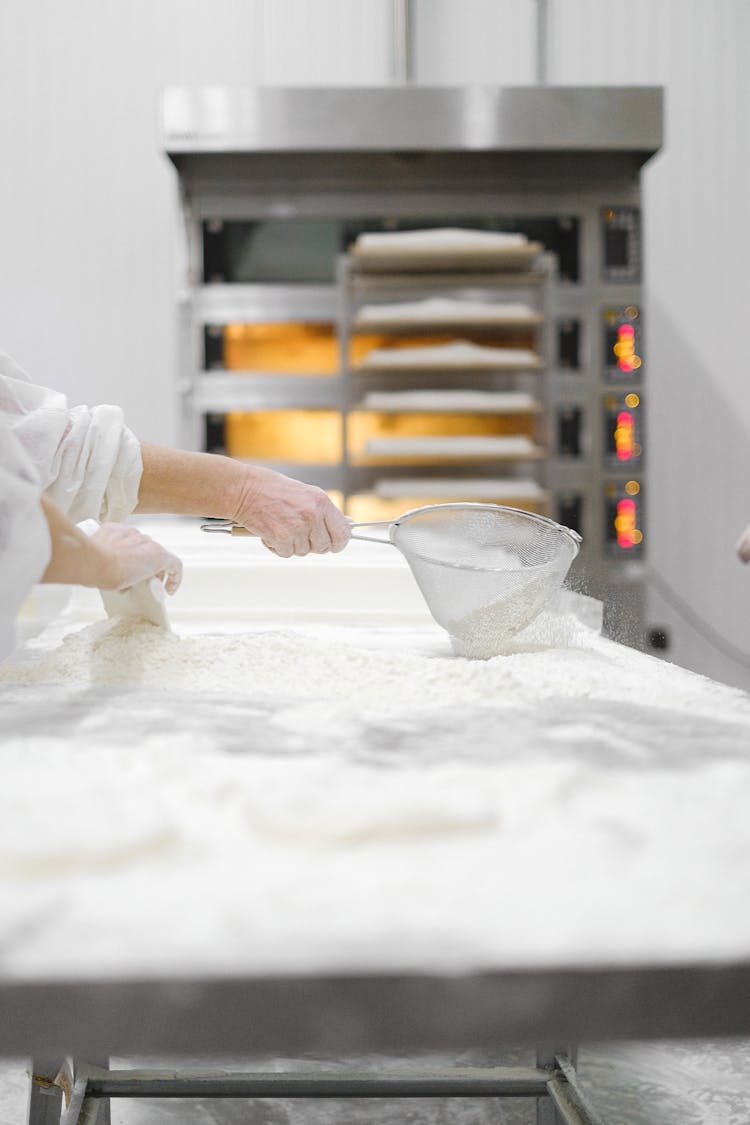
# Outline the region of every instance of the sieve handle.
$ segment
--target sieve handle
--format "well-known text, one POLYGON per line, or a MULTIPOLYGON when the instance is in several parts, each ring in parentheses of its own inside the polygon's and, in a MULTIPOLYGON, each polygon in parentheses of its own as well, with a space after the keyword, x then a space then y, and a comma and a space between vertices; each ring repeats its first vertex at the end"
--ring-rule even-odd
MULTIPOLYGON (((230 520, 219 520, 200 524, 200 530, 209 533, 222 533, 234 536, 257 537, 257 535, 241 525, 237 525, 230 520)), ((388 545, 392 545, 391 540, 364 535, 358 535, 353 533, 352 538, 354 539, 388 545)), ((351 528, 382 526, 390 526, 392 521, 385 520, 351 524, 351 528)))
POLYGON ((381 538, 374 536, 355 534, 354 529, 362 527, 377 527, 381 526, 388 527, 392 525, 393 521, 389 520, 383 520, 381 521, 371 521, 351 523, 352 533, 352 538, 361 541, 365 541, 392 546, 393 544, 390 538, 381 538))
POLYGON ((222 520, 208 523, 204 523, 200 525, 200 530, 204 532, 213 533, 221 533, 239 536, 251 536, 255 535, 243 526, 234 524, 231 520, 222 520))

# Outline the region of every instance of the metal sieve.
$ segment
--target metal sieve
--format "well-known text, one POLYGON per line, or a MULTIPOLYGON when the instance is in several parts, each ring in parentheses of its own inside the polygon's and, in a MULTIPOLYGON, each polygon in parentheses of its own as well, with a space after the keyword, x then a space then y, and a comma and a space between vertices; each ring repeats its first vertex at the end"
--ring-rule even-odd
POLYGON ((410 510, 394 520, 353 524, 353 528, 387 526, 389 539, 354 534, 355 538, 391 543, 404 555, 435 621, 448 631, 455 651, 462 655, 481 658, 497 655, 506 641, 524 628, 554 599, 582 542, 579 534, 542 515, 501 505, 464 502, 440 504, 410 510))
MULTIPOLYGON (((498 654, 506 641, 527 626, 552 602, 580 548, 581 537, 574 531, 536 513, 496 504, 460 502, 431 505, 410 510, 393 520, 352 523, 352 538, 395 546, 405 558, 435 621, 449 632, 454 651, 461 655, 485 659, 498 654), (357 528, 388 527, 388 538, 357 534, 357 528)), ((229 520, 202 525, 202 530, 249 534, 229 520)))

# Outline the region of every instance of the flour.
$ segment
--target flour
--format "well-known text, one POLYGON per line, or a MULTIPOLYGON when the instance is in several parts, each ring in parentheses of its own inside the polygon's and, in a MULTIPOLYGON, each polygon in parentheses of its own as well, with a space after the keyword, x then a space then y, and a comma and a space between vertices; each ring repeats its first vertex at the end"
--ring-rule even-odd
POLYGON ((750 869, 736 859, 750 853, 750 696, 604 639, 580 617, 546 610, 495 657, 481 662, 454 656, 443 631, 352 628, 181 635, 113 618, 25 649, 20 662, 0 666, 0 742, 4 781, 0 789, 0 936, 5 973, 25 979, 207 974, 280 975, 457 972, 589 964, 677 963, 744 957, 750 947, 750 869), (555 855, 575 855, 562 880, 549 867, 555 855))
MULTIPOLYGON (((270 696, 288 699, 329 700, 380 713, 481 703, 513 706, 557 699, 586 699, 628 702, 722 716, 728 711, 750 715, 750 696, 607 640, 570 613, 542 612, 526 630, 505 642, 502 653, 481 662, 452 655, 436 629, 430 653, 409 649, 409 632, 379 647, 364 647, 359 629, 343 630, 333 639, 285 630, 182 636, 145 624, 114 618, 71 633, 53 651, 27 652, 22 663, 0 665, 0 685, 55 684, 78 688, 121 687, 235 697, 270 696)), ((340 715, 333 706, 330 722, 337 723, 340 715)))
POLYGON ((522 571, 514 581, 513 587, 501 596, 460 619, 446 623, 453 648, 458 655, 472 659, 488 659, 499 655, 506 650, 509 640, 531 623, 548 604, 557 592, 556 584, 551 583, 549 570, 544 568, 540 574, 535 567, 525 579, 522 571))

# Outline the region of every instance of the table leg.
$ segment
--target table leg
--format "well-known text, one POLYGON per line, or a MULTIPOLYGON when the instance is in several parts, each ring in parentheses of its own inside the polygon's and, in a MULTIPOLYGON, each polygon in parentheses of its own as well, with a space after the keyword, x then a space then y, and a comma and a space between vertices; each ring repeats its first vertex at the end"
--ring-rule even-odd
POLYGON ((67 1059, 61 1071, 61 1082, 66 1091, 66 1105, 59 1125, 111 1125, 110 1100, 107 1096, 102 1097, 90 1095, 88 1087, 89 1078, 94 1072, 98 1077, 109 1070, 109 1057, 101 1059, 79 1060, 67 1059))
POLYGON ((60 1125, 62 1109, 62 1088, 54 1083, 60 1066, 60 1059, 34 1058, 31 1063, 30 1081, 26 1120, 27 1125, 60 1125))
MULTIPOLYGON (((104 1097, 99 1099, 99 1112, 96 1118, 96 1125, 111 1125, 111 1106, 109 1097, 104 1097)), ((96 1057, 87 1059, 87 1064, 91 1066, 105 1071, 109 1071, 110 1060, 108 1055, 103 1057, 96 1057)))
POLYGON ((549 1097, 537 1100, 537 1125, 603 1125, 601 1118, 593 1107, 589 1104, 580 1087, 575 1067, 577 1062, 577 1048, 573 1046, 554 1048, 545 1046, 537 1048, 537 1066, 550 1071, 550 1080, 547 1085, 549 1097))

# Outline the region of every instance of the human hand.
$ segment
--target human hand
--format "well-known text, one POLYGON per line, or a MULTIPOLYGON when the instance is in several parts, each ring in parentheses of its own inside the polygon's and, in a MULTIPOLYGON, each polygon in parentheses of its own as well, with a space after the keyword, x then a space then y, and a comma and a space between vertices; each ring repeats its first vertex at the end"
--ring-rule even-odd
POLYGON ((303 483, 271 470, 255 466, 249 468, 248 476, 233 520, 260 537, 266 547, 281 557, 302 556, 313 553, 339 552, 346 546, 351 536, 350 522, 320 488, 303 483))
POLYGON ((750 562, 750 526, 748 526, 738 540, 736 547, 737 553, 741 561, 746 562, 744 563, 750 562))
POLYGON ((174 594, 179 587, 182 577, 182 562, 158 543, 134 527, 117 523, 105 523, 90 535, 90 541, 99 556, 96 585, 100 588, 123 592, 143 580, 156 577, 163 581, 167 594, 174 594))

